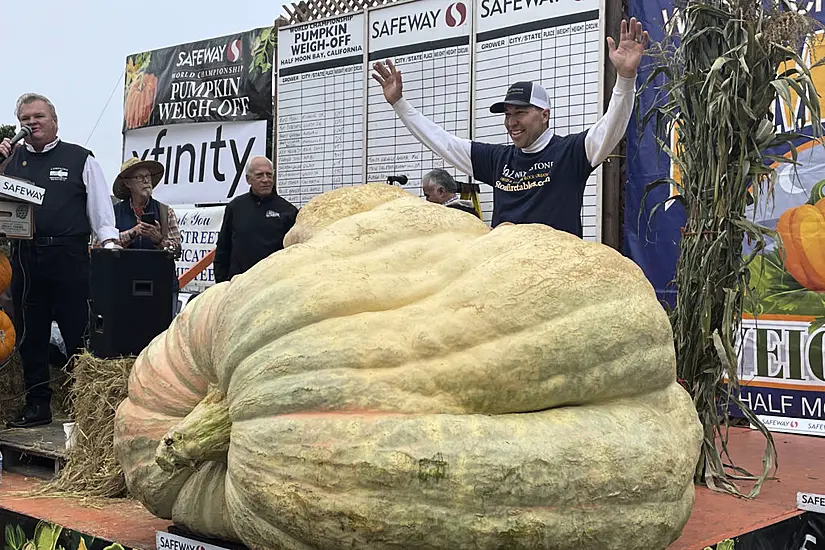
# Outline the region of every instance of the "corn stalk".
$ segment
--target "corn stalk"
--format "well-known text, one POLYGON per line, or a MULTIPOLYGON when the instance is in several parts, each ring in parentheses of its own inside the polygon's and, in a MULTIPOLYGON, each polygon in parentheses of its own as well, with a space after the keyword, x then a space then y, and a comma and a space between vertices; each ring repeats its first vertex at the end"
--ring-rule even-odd
MULTIPOLYGON (((814 28, 815 21, 788 3, 767 6, 758 0, 686 0, 668 26, 665 40, 651 48, 656 65, 639 90, 656 89, 657 101, 642 115, 642 129, 654 120, 658 145, 671 158, 681 175, 680 182, 667 177, 649 184, 645 195, 659 185, 674 185, 686 215, 676 272, 677 303, 671 314, 677 357, 677 372, 691 394, 704 429, 704 442, 695 480, 717 490, 753 499, 778 462, 772 435, 755 415, 739 398, 737 347, 748 274, 747 266, 765 246, 765 237, 774 233, 746 218, 746 207, 764 195, 770 198, 776 175, 772 163, 796 163, 796 144, 803 140, 822 138, 822 125, 813 123, 812 137, 802 135, 800 127, 777 134, 773 116, 776 95, 793 107, 796 96, 814 121, 820 121, 820 104, 808 68, 799 53, 814 28), (761 474, 755 475, 735 466, 728 451, 728 407, 735 403, 767 439, 761 474), (742 255, 745 236, 756 246, 749 256, 742 255), (746 496, 737 485, 740 480, 755 482, 746 496), (791 151, 790 158, 766 151, 791 151), (676 136, 676 147, 671 147, 671 135, 676 136), (679 32, 675 22, 683 23, 679 32)), ((662 201, 651 210, 651 217, 667 201, 662 201)))

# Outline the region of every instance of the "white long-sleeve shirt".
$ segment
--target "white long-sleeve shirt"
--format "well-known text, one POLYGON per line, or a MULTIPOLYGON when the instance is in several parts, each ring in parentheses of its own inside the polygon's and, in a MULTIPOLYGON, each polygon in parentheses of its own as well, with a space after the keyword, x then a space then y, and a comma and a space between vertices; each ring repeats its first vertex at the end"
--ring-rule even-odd
MULTIPOLYGON (((585 138, 585 150, 589 161, 594 167, 603 162, 621 140, 626 130, 633 108, 635 96, 635 78, 626 78, 618 75, 607 110, 603 116, 591 126, 585 138)), ((447 162, 468 176, 474 177, 471 156, 471 140, 456 137, 446 131, 423 115, 403 97, 392 106, 400 120, 417 139, 447 162)), ((522 150, 527 153, 538 153, 547 146, 554 134, 552 129, 548 128, 534 143, 522 150)))
POLYGON ((582 237, 581 211, 586 183, 592 170, 606 159, 623 137, 632 112, 635 98, 635 79, 619 76, 605 114, 586 131, 565 136, 556 136, 549 127, 528 147, 520 149, 512 145, 497 145, 481 143, 453 136, 428 119, 402 98, 393 105, 396 114, 411 133, 425 146, 462 172, 494 187, 492 226, 503 222, 522 223, 541 223, 582 237))
MULTIPOLYGON (((82 178, 87 190, 87 213, 91 227, 99 243, 119 239, 119 233, 115 225, 114 212, 109 187, 102 169, 99 163, 93 156, 89 155, 85 163, 82 178)), ((46 152, 54 148, 61 140, 57 138, 44 147, 42 152, 46 152)), ((25 141, 25 146, 29 152, 36 154, 38 153, 31 144, 25 141)))

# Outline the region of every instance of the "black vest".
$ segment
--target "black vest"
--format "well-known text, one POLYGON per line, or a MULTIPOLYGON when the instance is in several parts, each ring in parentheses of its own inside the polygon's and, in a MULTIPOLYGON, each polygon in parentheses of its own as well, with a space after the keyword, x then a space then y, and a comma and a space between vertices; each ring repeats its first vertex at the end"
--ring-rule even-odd
MULTIPOLYGON (((126 199, 114 205, 115 221, 116 228, 120 231, 126 231, 134 227, 138 224, 138 220, 132 208, 130 200, 126 199)), ((149 249, 153 250, 157 248, 150 238, 141 236, 133 240, 128 247, 134 249, 149 249)), ((154 213, 156 219, 160 224, 161 218, 161 213, 159 203, 155 199, 150 198, 149 202, 144 209, 144 213, 154 213)))
POLYGON ((86 160, 93 153, 80 146, 60 141, 53 149, 43 153, 30 153, 26 147, 19 147, 15 152, 5 170, 6 175, 25 179, 46 190, 42 205, 34 205, 35 237, 66 237, 83 236, 87 238, 92 234, 87 212, 87 190, 82 178, 86 160))

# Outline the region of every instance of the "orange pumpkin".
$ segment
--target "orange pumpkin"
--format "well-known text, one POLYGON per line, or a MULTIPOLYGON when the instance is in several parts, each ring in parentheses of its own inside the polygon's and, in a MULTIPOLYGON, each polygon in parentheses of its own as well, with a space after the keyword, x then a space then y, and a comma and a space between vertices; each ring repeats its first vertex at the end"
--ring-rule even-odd
POLYGON ((128 88, 124 110, 124 115, 127 129, 131 129, 141 127, 148 123, 152 111, 154 107, 154 102, 157 89, 158 81, 157 77, 152 74, 140 73, 128 88))
POLYGON ((11 282, 12 276, 12 270, 10 262, 8 258, 5 254, 0 253, 0 294, 4 293, 9 287, 11 282))
POLYGON ((825 198, 816 201, 815 205, 805 204, 786 210, 780 217, 777 224, 777 230, 782 240, 784 247, 783 257, 786 270, 792 275, 794 279, 806 288, 815 291, 825 291, 825 198))
POLYGON ((0 362, 4 361, 10 357, 13 353, 15 348, 16 333, 12 322, 8 315, 4 312, 0 311, 0 362))

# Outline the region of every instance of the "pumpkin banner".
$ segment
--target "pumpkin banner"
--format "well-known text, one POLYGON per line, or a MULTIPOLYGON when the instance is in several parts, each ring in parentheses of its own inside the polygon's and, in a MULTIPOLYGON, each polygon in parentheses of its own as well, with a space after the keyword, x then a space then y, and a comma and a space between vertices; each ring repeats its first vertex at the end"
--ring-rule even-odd
POLYGON ((272 58, 276 35, 270 27, 253 30, 131 55, 127 57, 124 96, 124 111, 123 132, 149 126, 162 126, 181 123, 264 120, 272 118, 272 58))

